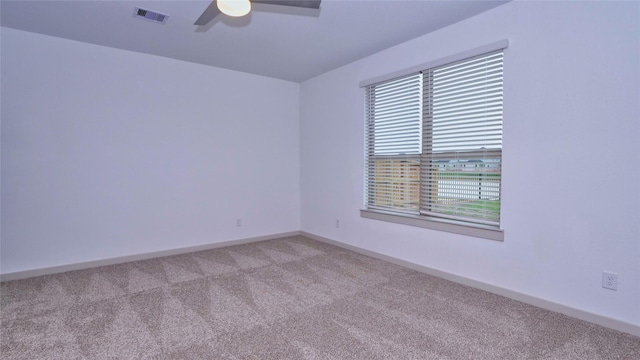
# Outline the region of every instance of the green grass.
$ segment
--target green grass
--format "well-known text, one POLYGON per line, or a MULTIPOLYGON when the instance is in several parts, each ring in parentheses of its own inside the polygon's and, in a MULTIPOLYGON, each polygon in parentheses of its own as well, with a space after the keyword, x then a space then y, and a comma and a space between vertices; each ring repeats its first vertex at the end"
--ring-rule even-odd
POLYGON ((499 212, 500 210, 500 201, 496 200, 478 200, 476 201, 470 202, 463 205, 464 208, 469 209, 486 209, 493 212, 499 212))
POLYGON ((495 214, 495 219, 491 219, 494 217, 486 217, 489 219, 496 220, 499 218, 500 208, 500 200, 474 200, 476 201, 465 202, 460 202, 455 204, 457 211, 446 211, 440 210, 439 212, 445 214, 456 215, 459 211, 466 212, 474 212, 483 211, 491 214, 495 214))

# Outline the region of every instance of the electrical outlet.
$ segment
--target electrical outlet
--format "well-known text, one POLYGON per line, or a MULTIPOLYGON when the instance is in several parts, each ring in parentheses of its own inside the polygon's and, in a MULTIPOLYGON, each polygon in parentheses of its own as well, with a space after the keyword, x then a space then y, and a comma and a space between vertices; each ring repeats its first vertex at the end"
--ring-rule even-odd
POLYGON ((615 273, 607 271, 603 271, 602 274, 602 287, 605 288, 613 290, 617 290, 617 283, 618 277, 617 273, 615 273))
POLYGON ((236 227, 241 227, 242 225, 242 220, 241 218, 237 218, 236 221, 236 227))
POLYGON ((335 226, 336 228, 340 228, 340 221, 341 220, 337 219, 335 221, 335 226))

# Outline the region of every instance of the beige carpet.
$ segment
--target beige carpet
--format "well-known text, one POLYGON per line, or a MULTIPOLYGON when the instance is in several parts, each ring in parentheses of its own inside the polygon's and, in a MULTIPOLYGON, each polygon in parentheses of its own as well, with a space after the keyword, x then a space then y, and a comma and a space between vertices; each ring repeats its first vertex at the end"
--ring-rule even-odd
POLYGON ((1 359, 582 359, 640 359, 640 338, 625 334, 427 275, 303 237, 291 237, 181 255, 1 283, 1 359))

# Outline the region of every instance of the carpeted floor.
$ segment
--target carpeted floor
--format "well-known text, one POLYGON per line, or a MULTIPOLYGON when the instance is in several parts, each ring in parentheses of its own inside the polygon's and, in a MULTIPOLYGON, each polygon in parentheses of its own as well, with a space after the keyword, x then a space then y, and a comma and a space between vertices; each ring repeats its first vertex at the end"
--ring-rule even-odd
POLYGON ((424 274, 303 237, 292 237, 193 253, 2 283, 0 288, 1 306, 0 358, 6 359, 494 359, 640 359, 640 338, 622 333, 424 274))

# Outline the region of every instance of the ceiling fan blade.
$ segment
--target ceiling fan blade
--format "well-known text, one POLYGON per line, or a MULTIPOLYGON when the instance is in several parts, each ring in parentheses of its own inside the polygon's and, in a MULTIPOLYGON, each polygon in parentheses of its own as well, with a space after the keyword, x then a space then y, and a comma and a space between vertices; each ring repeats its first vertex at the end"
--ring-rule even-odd
POLYGON ((297 7, 316 9, 319 9, 321 0, 251 0, 252 3, 258 3, 274 5, 297 7))
POLYGON ((196 21, 194 25, 204 26, 205 25, 215 18, 215 17, 221 13, 217 6, 217 4, 215 0, 213 0, 211 3, 205 10, 202 14, 196 21))
MULTIPOLYGON (((319 9, 321 0, 249 0, 253 3, 260 3, 264 4, 285 6, 305 8, 315 9, 319 9)), ((221 13, 217 6, 216 0, 213 0, 201 15, 196 21, 193 25, 203 26, 207 24, 217 16, 221 13)))

